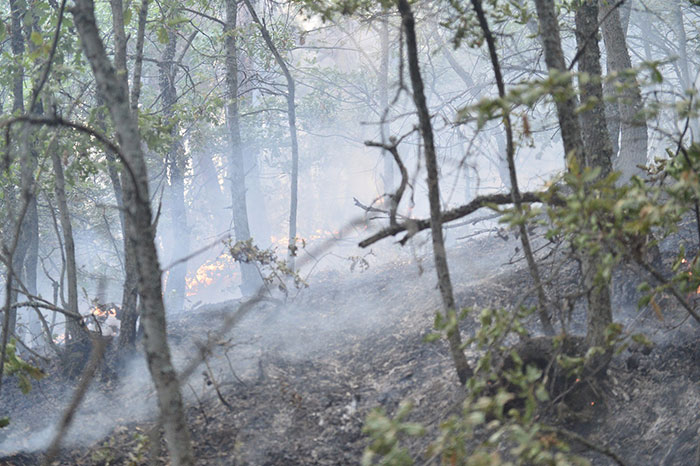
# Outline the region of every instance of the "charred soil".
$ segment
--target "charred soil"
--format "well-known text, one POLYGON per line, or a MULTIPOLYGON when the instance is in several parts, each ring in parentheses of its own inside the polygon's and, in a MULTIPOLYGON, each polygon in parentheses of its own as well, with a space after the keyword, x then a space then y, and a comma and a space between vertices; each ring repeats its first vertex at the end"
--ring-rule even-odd
MULTIPOLYGON (((425 337, 432 329, 434 310, 439 307, 432 270, 426 258, 422 275, 412 260, 380 267, 349 276, 321 275, 286 308, 264 305, 220 343, 208 364, 182 388, 189 400, 189 418, 198 464, 209 465, 310 465, 358 464, 368 441, 361 428, 369 411, 379 406, 392 415, 403 400, 410 400, 414 407, 409 419, 427 427, 426 436, 407 439, 409 450, 420 458, 446 416, 459 413, 465 390, 456 381, 445 342, 425 343, 425 337)), ((541 416, 554 425, 571 430, 612 451, 631 465, 697 465, 700 400, 700 341, 697 327, 669 302, 663 305, 663 321, 652 310, 639 310, 623 292, 616 299, 616 317, 628 327, 648 334, 655 344, 651 352, 635 346, 613 357, 603 380, 563 407, 543 407, 541 416)), ((92 411, 79 416, 74 433, 54 464, 166 464, 165 450, 154 416, 152 387, 145 382, 126 392, 119 381, 109 377, 95 380, 85 405, 92 411), (106 428, 99 441, 83 433, 92 418, 106 428), (135 420, 126 413, 136 399, 146 399, 143 417, 135 420)), ((510 305, 530 290, 529 274, 522 264, 506 267, 517 243, 488 238, 456 249, 450 257, 460 304, 477 308, 510 305)), ((32 440, 63 407, 71 391, 56 362, 43 366, 50 376, 36 383, 30 395, 22 395, 11 380, 3 390, 2 405, 7 406, 13 423, 7 432, 0 431, 0 464, 17 465, 41 464, 40 442, 32 440)), ((220 315, 232 310, 225 304, 171 318, 170 332, 181 361, 211 330, 220 315)), ((598 465, 612 464, 610 459, 571 442, 572 447, 598 465)), ((576 268, 573 264, 559 272, 565 277, 558 286, 575 283, 576 268)), ((465 336, 474 332, 475 319, 470 316, 461 323, 465 336)), ((574 306, 570 323, 575 330, 583 318, 574 306)), ((625 273, 619 275, 616 289, 626 289, 625 273)), ((478 354, 468 348, 467 356, 473 363, 478 354)))

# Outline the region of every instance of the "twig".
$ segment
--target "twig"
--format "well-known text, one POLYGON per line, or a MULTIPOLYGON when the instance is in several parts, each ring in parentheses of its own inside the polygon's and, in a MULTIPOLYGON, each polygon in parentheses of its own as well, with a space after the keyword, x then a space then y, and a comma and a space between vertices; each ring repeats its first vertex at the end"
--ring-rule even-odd
POLYGON ((584 437, 576 433, 563 428, 547 426, 542 426, 542 430, 543 430, 558 434, 580 443, 588 448, 608 457, 620 466, 626 466, 626 463, 615 453, 609 449, 598 445, 584 437))

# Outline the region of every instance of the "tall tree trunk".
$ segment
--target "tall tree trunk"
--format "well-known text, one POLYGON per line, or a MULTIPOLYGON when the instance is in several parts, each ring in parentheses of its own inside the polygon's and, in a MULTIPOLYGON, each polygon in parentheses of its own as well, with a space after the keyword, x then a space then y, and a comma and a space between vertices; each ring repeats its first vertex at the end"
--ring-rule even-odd
MULTIPOLYGON (((595 276, 593 272, 597 266, 596 258, 589 255, 587 251, 582 251, 582 271, 585 278, 584 285, 588 291, 588 306, 589 342, 598 342, 600 335, 599 330, 610 312, 609 289, 608 285, 602 286, 591 282, 595 276)), ((589 160, 597 160, 599 154, 589 157, 585 149, 578 119, 575 112, 577 103, 572 91, 562 96, 553 96, 556 104, 564 148, 568 157, 575 156, 582 165, 589 160)), ((535 0, 539 21, 541 37, 544 48, 546 62, 550 72, 566 73, 565 61, 561 45, 558 23, 553 2, 546 0, 535 0)), ((595 38, 597 19, 597 15, 591 18, 592 7, 596 9, 595 0, 587 0, 577 16, 577 26, 585 30, 576 29, 579 40, 588 41, 591 36, 595 38), (594 31, 587 30, 593 24, 594 31)), ((585 67, 594 67, 596 59, 593 55, 597 56, 598 77, 600 75, 599 52, 596 40, 594 44, 588 44, 583 50, 581 59, 585 62, 585 67)), ((561 82, 568 89, 572 89, 571 77, 562 74, 561 82)), ((600 118, 604 111, 599 103, 594 115, 597 119, 597 125, 601 125, 600 118)), ((583 96, 587 98, 586 92, 599 92, 583 90, 583 96)), ((609 135, 605 138, 601 143, 609 141, 609 135)), ((603 96, 601 87, 598 97, 603 96)), ((601 170, 606 171, 604 165, 601 170)))
MULTIPOLYGON (((123 186, 129 181, 125 178, 129 176, 125 166, 121 170, 121 179, 117 176, 114 155, 107 153, 110 177, 120 213, 120 220, 123 234, 124 250, 124 281, 122 293, 122 302, 120 318, 120 329, 118 343, 118 350, 135 350, 136 330, 136 323, 139 315, 138 310, 138 279, 137 250, 133 239, 129 233, 132 226, 132 219, 124 213, 126 206, 134 201, 132 192, 123 186)), ((124 9, 122 0, 110 0, 115 46, 115 54, 114 63, 118 76, 128 94, 128 74, 126 52, 127 39, 125 29, 123 13, 124 9)), ((149 0, 143 0, 139 16, 139 26, 136 51, 137 61, 134 72, 134 95, 132 95, 131 108, 134 115, 138 113, 138 102, 133 100, 138 98, 139 83, 136 78, 140 79, 139 58, 142 53, 144 29, 149 0)))
POLYGON ((551 0, 535 0, 536 7, 540 30, 540 39, 543 45, 546 65, 550 73, 559 76, 561 84, 565 89, 565 95, 554 96, 561 131, 561 135, 567 160, 570 156, 582 157, 584 153, 579 122, 576 116, 576 108, 578 103, 574 93, 571 78, 568 73, 562 48, 558 22, 554 4, 551 0))
MULTIPOLYGON (((381 58, 378 79, 379 101, 382 118, 380 125, 381 140, 385 144, 387 136, 390 132, 390 125, 387 121, 389 109, 389 21, 388 12, 384 10, 380 19, 380 42, 381 58)), ((389 151, 382 149, 383 161, 383 189, 384 193, 389 194, 393 193, 394 187, 394 162, 393 157, 389 151)))
MULTIPOLYGON (((22 64, 23 56, 25 48, 24 39, 22 28, 22 19, 24 15, 26 6, 18 0, 10 0, 11 20, 11 33, 10 40, 12 53, 15 61, 14 65, 15 67, 12 80, 13 82, 13 105, 12 109, 13 113, 24 113, 24 68, 22 64)), ((21 239, 18 239, 18 247, 13 251, 10 263, 13 272, 17 277, 21 277, 24 260, 24 253, 21 246, 21 239)), ((17 308, 8 309, 7 327, 9 333, 13 333, 16 327, 17 313, 17 308)), ((17 292, 13 290, 16 287, 10 287, 11 293, 10 302, 17 302, 17 292)), ((13 191, 5 201, 15 203, 15 195, 13 191)), ((6 280, 12 281, 11 273, 7 273, 6 280)), ((24 170, 21 168, 23 181, 24 179, 24 170)), ((17 221, 12 218, 12 222, 17 221)), ((19 233, 21 236, 21 227, 19 233)), ((12 231, 13 227, 8 230, 12 231)))
POLYGON ((250 1, 251 0, 244 0, 245 3, 254 21, 259 27, 266 44, 273 55, 278 65, 281 69, 287 82, 287 111, 291 148, 292 165, 291 176, 290 210, 289 231, 289 249, 288 264, 290 269, 294 270, 296 251, 297 211, 298 203, 298 173, 299 163, 296 121, 295 86, 295 82, 291 74, 285 61, 277 49, 266 27, 260 20, 250 1))
MULTIPOLYGON (((238 53, 236 29, 237 25, 237 2, 233 0, 226 0, 226 25, 224 29, 226 56, 226 79, 228 95, 226 110, 226 117, 229 134, 230 148, 228 160, 228 175, 231 185, 231 193, 235 241, 245 241, 251 238, 249 226, 246 198, 245 167, 243 157, 240 130, 240 117, 238 99, 239 86, 238 81, 238 53)), ((240 263, 242 278, 241 291, 244 296, 253 295, 263 283, 254 264, 240 263)))
MULTIPOLYGON (((548 335, 554 335, 554 329, 548 311, 547 301, 544 288, 536 261, 533 254, 526 223, 520 222, 518 226, 524 254, 528 264, 528 268, 535 284, 539 307, 538 313, 543 330, 548 335)), ((506 147, 505 156, 511 195, 515 208, 520 216, 524 217, 524 210, 522 206, 522 199, 518 184, 515 162, 515 149, 511 119, 509 112, 505 110, 503 119, 506 135, 506 147)), ((490 58, 500 98, 505 100, 506 96, 505 84, 495 45, 495 40, 492 34, 480 0, 470 0, 477 15, 478 20, 488 46, 490 58)))
MULTIPOLYGON (((576 38, 579 49, 583 49, 579 63, 579 71, 589 75, 590 79, 579 82, 582 103, 593 102, 592 107, 580 114, 582 133, 586 156, 584 160, 587 167, 597 167, 601 169, 600 177, 606 177, 612 170, 612 150, 605 118, 605 110, 603 102, 602 77, 598 40, 594 39, 598 30, 598 7, 597 0, 588 0, 581 3, 575 14, 576 38)), ((587 251, 581 251, 582 271, 584 279, 584 286, 588 294, 587 332, 586 339, 589 346, 605 347, 605 335, 607 327, 612 323, 612 315, 609 280, 598 278, 598 268, 602 258, 600 254, 592 254, 587 251)))
POLYGON ((84 323, 79 316, 77 274, 77 269, 75 255, 75 247, 69 210, 67 202, 64 173, 61 158, 57 151, 56 143, 49 148, 53 166, 55 180, 54 189, 62 232, 66 263, 66 272, 68 295, 67 310, 76 317, 66 317, 66 327, 72 342, 82 344, 86 342, 88 337, 84 323))
MULTIPOLYGON (((683 12, 681 7, 683 0, 673 0, 673 29, 677 37, 678 49, 678 67, 680 71, 681 83, 683 90, 695 91, 695 83, 690 70, 690 63, 688 59, 687 44, 687 36, 684 23, 683 12)), ((696 141, 700 139, 700 123, 697 116, 691 116, 689 124, 693 137, 696 141)))
MULTIPOLYGON (((414 15, 407 0, 398 0, 398 9, 402 19, 402 23, 406 36, 406 47, 409 73, 412 87, 414 104, 418 114, 420 133, 422 137, 427 171, 428 176, 427 180, 429 192, 430 218, 433 252, 439 287, 445 312, 450 316, 455 316, 456 308, 447 259, 442 227, 439 177, 432 125, 424 91, 424 86, 419 67, 414 15)), ((448 339, 450 350, 459 380, 463 385, 473 373, 464 354, 459 326, 457 325, 448 334, 448 339)))
MULTIPOLYGON (((177 91, 175 86, 176 68, 174 62, 177 43, 177 34, 171 30, 167 32, 169 40, 159 64, 159 82, 165 122, 172 125, 170 135, 173 139, 167 158, 167 162, 170 184, 171 224, 172 240, 171 249, 172 253, 171 258, 172 262, 178 261, 189 254, 189 231, 185 201, 184 172, 186 167, 186 163, 179 138, 177 123, 172 121, 174 114, 174 106, 177 100, 177 91)), ((175 264, 168 273, 166 285, 166 304, 169 309, 181 311, 184 307, 187 267, 187 260, 175 264)))
POLYGON ((643 176, 644 172, 637 167, 647 165, 647 128, 646 121, 643 115, 643 106, 639 84, 633 75, 623 74, 632 67, 624 31, 621 23, 619 9, 611 2, 604 0, 600 0, 600 9, 599 13, 606 51, 608 73, 613 72, 623 73, 620 79, 623 90, 619 96, 617 113, 619 120, 615 118, 615 110, 610 115, 610 123, 608 127, 611 136, 616 143, 617 139, 618 120, 620 135, 619 153, 614 162, 614 168, 622 173, 620 183, 626 183, 634 175, 643 176))
POLYGON ((154 241, 154 226, 152 222, 147 169, 141 143, 137 122, 131 110, 126 87, 109 60, 96 23, 93 0, 77 0, 71 9, 86 57, 91 66, 96 83, 108 107, 118 140, 123 164, 128 167, 129 175, 122 180, 125 192, 133 193, 133 200, 126 204, 127 214, 133 221, 128 232, 133 238, 137 252, 136 256, 139 274, 139 290, 142 300, 141 315, 144 332, 144 343, 147 361, 156 389, 161 418, 172 463, 177 466, 195 464, 177 374, 173 365, 167 340, 165 311, 162 298, 161 272, 154 241))

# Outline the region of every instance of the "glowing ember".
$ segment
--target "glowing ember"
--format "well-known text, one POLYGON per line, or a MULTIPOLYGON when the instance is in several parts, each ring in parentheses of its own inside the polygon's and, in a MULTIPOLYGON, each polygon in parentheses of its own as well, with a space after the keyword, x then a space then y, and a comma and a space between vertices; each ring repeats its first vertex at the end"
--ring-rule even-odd
MULTIPOLYGON (((691 266, 689 262, 684 258, 681 259, 681 264, 687 265, 686 266, 686 268, 690 270, 691 266)), ((700 295, 700 285, 699 285, 696 290, 696 294, 700 295)), ((692 276, 693 275, 692 271, 688 270, 688 276, 692 276)))

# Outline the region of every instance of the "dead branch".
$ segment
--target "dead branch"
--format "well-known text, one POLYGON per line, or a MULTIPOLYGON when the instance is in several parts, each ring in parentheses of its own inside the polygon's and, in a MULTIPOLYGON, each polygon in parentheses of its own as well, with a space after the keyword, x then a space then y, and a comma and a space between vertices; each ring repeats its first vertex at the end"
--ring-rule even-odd
MULTIPOLYGON (((407 230, 407 235, 402 238, 399 242, 403 246, 412 236, 421 231, 430 228, 430 219, 410 219, 396 225, 385 228, 359 243, 360 247, 365 248, 385 238, 396 235, 407 230)), ((512 204, 512 198, 509 192, 508 194, 495 194, 480 196, 476 198, 467 204, 453 209, 448 210, 442 213, 442 223, 450 222, 464 217, 489 204, 500 205, 512 204)), ((537 193, 527 192, 522 194, 521 202, 530 203, 543 202, 542 193, 537 193)))

